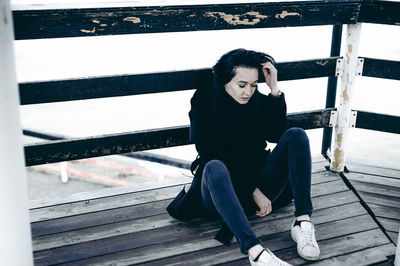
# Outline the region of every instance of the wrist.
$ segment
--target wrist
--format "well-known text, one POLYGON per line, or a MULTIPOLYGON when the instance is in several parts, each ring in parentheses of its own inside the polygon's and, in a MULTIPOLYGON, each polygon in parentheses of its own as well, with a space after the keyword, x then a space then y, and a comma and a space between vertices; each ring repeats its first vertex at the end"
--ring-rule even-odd
POLYGON ((253 194, 252 192, 253 196, 259 193, 261 191, 256 187, 253 192, 253 194))
POLYGON ((271 90, 270 95, 274 97, 278 97, 282 94, 280 90, 278 89, 274 90, 271 90))

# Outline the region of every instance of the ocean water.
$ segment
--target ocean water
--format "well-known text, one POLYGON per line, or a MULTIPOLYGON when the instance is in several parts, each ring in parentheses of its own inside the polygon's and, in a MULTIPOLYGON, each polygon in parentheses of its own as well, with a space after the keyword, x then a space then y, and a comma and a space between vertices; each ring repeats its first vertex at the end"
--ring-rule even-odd
MULTIPOLYGON (((56 80, 60 79, 132 73, 146 73, 211 67, 223 53, 239 47, 267 52, 279 62, 329 57, 332 26, 313 26, 307 27, 213 31, 129 35, 117 36, 70 38, 20 41, 15 42, 18 81, 56 80)), ((47 104, 21 106, 22 128, 61 134, 73 137, 81 137, 188 124, 189 101, 193 91, 178 92, 47 104)), ((400 135, 357 129, 352 129, 347 143, 346 156, 363 160, 400 165, 400 135)), ((362 77, 358 77, 352 98, 353 109, 389 114, 400 116, 400 81, 362 77)), ((400 61, 400 26, 364 24, 361 36, 359 56, 395 60, 400 61)), ((280 82, 279 87, 285 92, 289 112, 323 109, 325 104, 327 77, 294 81, 280 82)), ((193 145, 181 147, 158 150, 156 152, 183 159, 190 160, 197 154, 193 145)), ((319 154, 321 149, 322 129, 308 131, 313 155, 319 154)), ((266 86, 261 86, 260 90, 268 93, 266 86)), ((24 1, 14 1, 13 4, 24 4, 24 1)))

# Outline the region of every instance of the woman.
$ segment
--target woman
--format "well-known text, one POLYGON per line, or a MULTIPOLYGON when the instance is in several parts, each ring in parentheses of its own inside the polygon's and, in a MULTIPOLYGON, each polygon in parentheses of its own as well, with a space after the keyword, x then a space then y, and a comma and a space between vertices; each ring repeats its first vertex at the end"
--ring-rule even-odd
POLYGON ((215 238, 226 244, 230 242, 230 232, 236 237, 242 253, 249 256, 251 265, 289 265, 273 255, 271 251, 262 247, 248 222, 247 215, 265 216, 275 209, 285 205, 294 199, 295 205, 295 218, 291 227, 292 238, 297 244, 298 255, 311 261, 318 259, 320 251, 315 238, 314 227, 311 222, 312 206, 310 193, 311 183, 311 162, 308 138, 303 130, 298 128, 286 129, 286 106, 284 94, 278 89, 276 63, 272 57, 263 53, 241 49, 237 49, 223 55, 213 68, 211 76, 203 78, 203 83, 196 91, 191 101, 190 121, 190 137, 199 154, 197 171, 188 193, 183 189, 167 209, 171 216, 181 220, 187 220, 194 217, 203 215, 221 217, 225 224, 215 238), (257 85, 263 76, 270 90, 268 97, 257 91, 257 85), (278 143, 272 151, 266 149, 266 141, 278 143))

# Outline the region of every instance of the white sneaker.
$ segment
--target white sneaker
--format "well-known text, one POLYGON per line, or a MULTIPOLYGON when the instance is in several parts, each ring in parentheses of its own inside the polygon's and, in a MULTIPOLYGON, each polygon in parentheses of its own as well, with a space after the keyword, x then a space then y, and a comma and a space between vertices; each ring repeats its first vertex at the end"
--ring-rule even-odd
POLYGON ((315 236, 315 231, 314 227, 312 223, 307 221, 302 222, 298 225, 294 226, 296 218, 292 224, 291 231, 291 236, 293 240, 297 243, 297 251, 300 257, 307 260, 316 260, 319 258, 320 252, 315 236))
POLYGON ((292 266, 292 265, 283 261, 277 257, 268 249, 264 249, 259 257, 257 261, 254 261, 249 258, 250 262, 251 265, 254 266, 292 266))

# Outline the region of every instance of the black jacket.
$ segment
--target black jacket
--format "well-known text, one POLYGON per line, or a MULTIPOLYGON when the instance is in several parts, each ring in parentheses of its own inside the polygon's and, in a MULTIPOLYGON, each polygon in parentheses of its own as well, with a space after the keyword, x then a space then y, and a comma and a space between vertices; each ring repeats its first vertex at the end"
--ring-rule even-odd
POLYGON ((190 121, 190 140, 194 143, 199 154, 198 168, 188 192, 183 189, 167 208, 170 215, 177 219, 185 221, 197 217, 207 215, 201 203, 201 183, 202 171, 206 163, 211 160, 216 159, 223 161, 229 170, 235 191, 247 215, 254 215, 257 208, 252 198, 252 193, 257 186, 258 182, 255 178, 255 172, 259 165, 265 160, 269 153, 266 149, 266 140, 270 142, 277 142, 286 128, 286 106, 284 95, 277 97, 262 95, 257 89, 247 104, 243 105, 236 102, 224 89, 217 86, 214 80, 210 78, 205 80, 204 84, 197 90, 191 100, 190 121))

